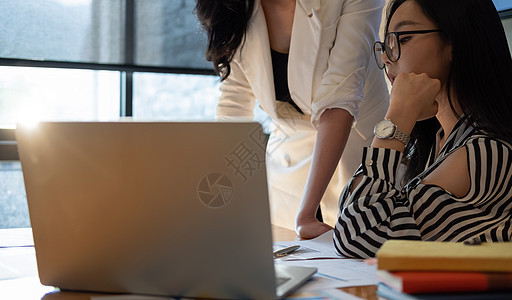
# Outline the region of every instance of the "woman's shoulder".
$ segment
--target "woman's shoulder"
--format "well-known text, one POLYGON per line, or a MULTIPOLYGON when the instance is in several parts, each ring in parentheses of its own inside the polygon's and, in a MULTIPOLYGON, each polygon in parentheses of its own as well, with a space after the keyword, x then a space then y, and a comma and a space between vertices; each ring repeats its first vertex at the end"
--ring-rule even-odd
POLYGON ((488 151, 492 149, 496 150, 500 149, 505 150, 512 152, 512 145, 510 142, 481 131, 477 131, 477 132, 467 139, 466 143, 465 143, 467 147, 477 147, 488 151))

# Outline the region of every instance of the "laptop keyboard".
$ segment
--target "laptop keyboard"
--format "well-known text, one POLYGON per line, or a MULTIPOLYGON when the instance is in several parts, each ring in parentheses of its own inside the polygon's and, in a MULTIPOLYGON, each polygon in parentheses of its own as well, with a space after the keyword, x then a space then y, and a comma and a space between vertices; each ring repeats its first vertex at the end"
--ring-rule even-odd
POLYGON ((278 287, 283 284, 289 280, 291 279, 288 277, 276 277, 276 287, 278 287))

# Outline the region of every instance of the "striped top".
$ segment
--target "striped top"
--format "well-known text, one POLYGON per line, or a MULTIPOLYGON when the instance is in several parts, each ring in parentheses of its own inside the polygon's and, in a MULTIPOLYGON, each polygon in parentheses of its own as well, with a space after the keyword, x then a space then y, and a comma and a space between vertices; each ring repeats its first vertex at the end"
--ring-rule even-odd
MULTIPOLYGON (((382 244, 388 239, 402 239, 459 242, 478 237, 481 241, 512 241, 511 213, 512 201, 512 148, 510 144, 489 136, 462 119, 455 126, 442 149, 436 157, 436 149, 431 149, 430 159, 425 170, 401 189, 396 188, 397 175, 403 153, 395 150, 382 148, 364 148, 362 162, 354 176, 363 175, 361 182, 351 194, 349 189, 354 178, 347 185, 340 196, 338 219, 334 232, 334 242, 336 250, 340 255, 360 258, 373 257, 382 244), (471 188, 466 196, 459 198, 437 186, 422 184, 421 180, 437 168, 449 154, 464 146, 467 150, 471 188)), ((437 136, 439 142, 442 131, 437 136)))

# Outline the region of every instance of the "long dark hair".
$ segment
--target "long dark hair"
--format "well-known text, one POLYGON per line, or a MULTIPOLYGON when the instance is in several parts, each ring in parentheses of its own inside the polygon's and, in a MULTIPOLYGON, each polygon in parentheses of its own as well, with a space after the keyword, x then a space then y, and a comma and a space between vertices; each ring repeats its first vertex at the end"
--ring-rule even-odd
POLYGON ((230 64, 237 50, 244 42, 246 33, 254 8, 255 0, 196 0, 195 12, 203 28, 207 32, 208 42, 206 56, 207 60, 212 61, 216 73, 221 76, 221 80, 225 79, 229 76, 231 69, 230 64))
MULTIPOLYGON (((430 20, 434 22, 441 31, 440 35, 443 40, 452 45, 452 59, 449 71, 449 75, 446 85, 446 93, 455 116, 460 117, 455 111, 451 96, 455 96, 464 116, 480 129, 497 138, 507 141, 512 143, 512 60, 505 33, 502 23, 494 5, 491 0, 391 0, 387 10, 386 33, 391 18, 399 6, 406 1, 415 1, 430 20)), ((404 178, 405 183, 424 170, 429 156, 424 149, 431 149, 435 141, 435 135, 440 126, 436 118, 418 122, 411 134, 411 139, 404 152, 404 156, 407 167, 404 178)))

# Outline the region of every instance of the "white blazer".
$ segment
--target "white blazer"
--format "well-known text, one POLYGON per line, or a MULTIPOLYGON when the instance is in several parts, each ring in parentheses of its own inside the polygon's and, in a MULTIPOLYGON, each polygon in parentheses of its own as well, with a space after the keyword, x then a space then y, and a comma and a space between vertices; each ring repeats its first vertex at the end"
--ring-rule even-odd
POLYGON ((322 113, 328 108, 343 108, 354 116, 354 124, 341 161, 341 179, 334 177, 334 200, 322 200, 322 204, 330 201, 329 207, 335 210, 334 216, 325 218, 335 220, 337 212, 337 197, 357 166, 363 146, 369 145, 373 136, 373 128, 376 122, 383 118, 388 105, 389 95, 382 71, 377 68, 372 51, 373 43, 379 39, 378 33, 385 0, 297 0, 291 39, 288 64, 288 83, 291 97, 305 115, 299 113, 289 105, 276 101, 268 32, 264 13, 259 0, 257 0, 245 41, 231 63, 231 74, 220 86, 221 94, 216 112, 219 119, 238 117, 252 118, 256 99, 277 127, 277 131, 272 133, 269 143, 268 169, 271 188, 271 202, 280 201, 290 195, 289 204, 276 213, 282 214, 284 210, 289 211, 291 218, 277 217, 273 211, 273 221, 287 219, 286 224, 277 224, 286 227, 293 227, 293 219, 297 210, 309 169, 318 122, 322 113), (280 200, 272 199, 272 187, 279 187, 284 193, 279 196, 280 200), (350 157, 350 162, 343 163, 344 157, 350 157), (276 149, 271 149, 271 145, 276 145, 276 149))

